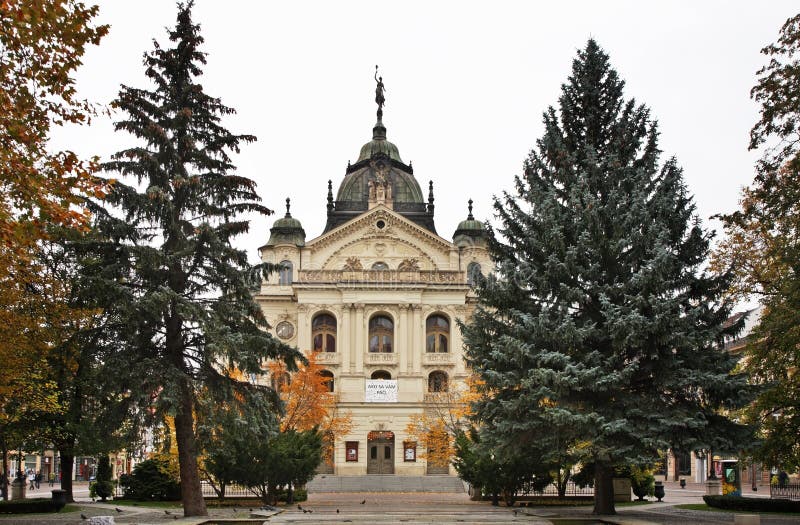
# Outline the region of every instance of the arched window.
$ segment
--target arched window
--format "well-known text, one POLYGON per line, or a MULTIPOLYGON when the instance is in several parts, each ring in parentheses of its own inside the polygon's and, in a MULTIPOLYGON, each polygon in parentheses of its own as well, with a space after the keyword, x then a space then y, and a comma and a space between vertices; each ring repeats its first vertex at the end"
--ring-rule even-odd
POLYGON ((376 262, 372 265, 371 269, 375 271, 388 271, 389 269, 389 265, 384 262, 378 261, 380 262, 376 262))
POLYGON ((389 353, 393 352, 393 322, 389 317, 382 315, 378 315, 369 320, 369 352, 374 353, 389 353))
POLYGON ((448 391, 448 377, 446 373, 442 371, 434 371, 429 374, 428 383, 428 392, 433 393, 439 393, 448 391))
POLYGON ((334 392, 334 374, 327 370, 323 370, 318 373, 323 379, 323 383, 327 388, 330 393, 334 392))
POLYGON ((481 269, 481 265, 478 263, 473 261, 468 264, 467 269, 467 281, 470 286, 475 286, 478 282, 482 274, 481 269))
POLYGON ((291 378, 287 371, 279 374, 275 375, 271 378, 271 386, 276 392, 280 392, 287 386, 291 383, 291 378))
POLYGON ((285 260, 279 263, 280 270, 279 271, 279 285, 291 285, 293 277, 293 265, 291 261, 285 260))
POLYGON ((448 319, 441 315, 432 315, 427 318, 426 325, 426 352, 432 353, 436 352, 440 353, 444 353, 448 352, 449 346, 449 341, 450 325, 448 319))
POLYGON ((312 347, 314 352, 336 352, 336 337, 337 327, 336 320, 331 314, 319 314, 314 317, 312 321, 312 347))
POLYGON ((388 371, 382 370, 376 370, 378 371, 374 371, 371 375, 371 379, 376 380, 389 380, 391 379, 391 375, 388 371))

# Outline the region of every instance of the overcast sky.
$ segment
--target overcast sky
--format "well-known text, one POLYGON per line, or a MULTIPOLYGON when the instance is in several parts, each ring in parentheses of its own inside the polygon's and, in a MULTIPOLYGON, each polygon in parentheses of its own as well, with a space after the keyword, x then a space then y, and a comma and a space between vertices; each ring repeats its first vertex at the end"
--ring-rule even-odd
MULTIPOLYGON (((748 98, 757 70, 766 61, 758 50, 777 39, 780 26, 799 9, 796 1, 542 2, 405 1, 401 2, 287 1, 276 2, 197 0, 193 18, 200 23, 209 60, 201 81, 207 93, 239 111, 224 122, 232 132, 254 134, 259 138, 234 158, 240 174, 256 180, 265 204, 277 211, 275 216, 253 219, 250 233, 237 242, 255 262, 258 247, 266 242, 272 222, 284 214, 284 198, 292 197, 292 215, 302 221, 309 240, 319 235, 325 224, 326 180, 333 179, 335 192, 349 162, 356 162, 361 145, 370 140, 375 113, 373 72, 379 63, 386 88, 385 122, 388 139, 398 146, 403 161, 412 163, 422 189, 433 179, 436 199, 436 225, 439 235, 450 240, 458 222, 466 217, 466 200, 473 198, 478 219, 491 217, 491 196, 511 187, 512 179, 543 130, 541 113, 556 102, 577 51, 592 36, 602 46, 626 84, 625 95, 648 105, 661 127, 660 149, 678 159, 705 225, 716 227, 709 216, 736 209, 740 187, 751 182, 757 153, 747 151, 748 133, 757 118, 757 106, 748 98)), ((141 54, 152 49, 152 39, 167 43, 165 28, 175 24, 175 3, 165 0, 101 1, 99 21, 112 27, 99 47, 90 49, 77 76, 81 95, 104 104, 114 99, 121 84, 146 88, 141 54)), ((58 132, 53 144, 104 158, 130 144, 130 138, 113 131, 109 120, 99 119, 88 129, 58 132)))

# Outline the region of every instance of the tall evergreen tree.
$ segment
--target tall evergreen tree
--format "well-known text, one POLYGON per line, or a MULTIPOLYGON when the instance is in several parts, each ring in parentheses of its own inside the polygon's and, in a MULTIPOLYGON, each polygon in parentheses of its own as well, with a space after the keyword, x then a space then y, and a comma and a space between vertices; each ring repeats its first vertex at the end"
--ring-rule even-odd
POLYGON ((487 396, 476 404, 476 414, 488 435, 505 446, 516 447, 549 441, 554 428, 568 430, 582 446, 573 448, 595 466, 595 514, 614 514, 611 480, 614 465, 652 459, 658 450, 671 446, 686 450, 712 442, 717 450, 729 439, 742 439, 743 428, 722 416, 720 410, 737 408, 747 400, 745 378, 732 373, 736 361, 717 346, 731 305, 719 301, 729 277, 710 275, 703 269, 712 235, 702 229, 675 158, 659 164, 658 130, 646 107, 623 98, 624 83, 610 66, 606 53, 591 39, 573 62, 572 72, 561 92, 558 111, 551 106, 544 114, 545 133, 524 164, 524 174, 515 179, 516 192, 495 199, 494 208, 501 226, 489 246, 499 273, 478 286, 479 305, 471 322, 463 327, 469 364, 484 379, 487 396))
POLYGON ((118 317, 119 346, 105 358, 119 371, 119 381, 130 385, 131 392, 140 395, 141 414, 174 415, 184 513, 188 516, 207 514, 200 487, 195 413, 199 392, 225 401, 241 397, 277 400, 277 395, 251 395, 267 388, 236 379, 262 373, 262 364, 269 359, 284 359, 291 368, 301 355, 268 335, 264 316, 251 294, 258 272, 272 269, 264 266, 250 268, 244 252, 231 246, 231 239, 248 229, 248 221, 238 218, 242 212, 271 213, 258 202, 254 181, 237 175, 228 153, 256 139, 248 135, 234 135, 220 125, 221 118, 235 111, 205 93, 197 80, 206 56, 198 49, 203 40, 191 17, 192 2, 178 4, 177 25, 168 34, 173 47, 164 47, 154 42, 154 50, 144 56, 146 75, 155 89, 122 87, 115 105, 128 116, 115 124, 116 130, 126 132, 141 140, 141 145, 118 152, 104 169, 137 180, 134 185, 116 182, 107 200, 110 210, 98 209, 98 231, 112 241, 97 246, 96 286, 106 288, 115 303, 108 305, 118 317))

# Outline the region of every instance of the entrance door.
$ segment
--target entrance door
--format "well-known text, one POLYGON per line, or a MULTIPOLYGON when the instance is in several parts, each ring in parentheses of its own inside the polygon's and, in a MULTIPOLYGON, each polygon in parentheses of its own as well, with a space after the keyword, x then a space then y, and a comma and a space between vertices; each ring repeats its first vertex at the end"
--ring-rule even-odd
MULTIPOLYGON (((394 436, 392 435, 390 440, 386 435, 382 435, 374 439, 368 440, 367 474, 394 474, 394 436)), ((391 434, 389 433, 380 433, 382 434, 391 434)))

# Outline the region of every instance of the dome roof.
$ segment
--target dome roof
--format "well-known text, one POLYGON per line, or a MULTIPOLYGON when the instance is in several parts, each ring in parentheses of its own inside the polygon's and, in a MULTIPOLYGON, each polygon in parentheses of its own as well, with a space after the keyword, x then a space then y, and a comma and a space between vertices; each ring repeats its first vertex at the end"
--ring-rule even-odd
POLYGON ((402 163, 398 148, 392 143, 386 140, 386 129, 379 118, 373 129, 373 139, 369 142, 363 145, 360 151, 357 162, 368 160, 377 154, 381 154, 385 155, 391 159, 402 163))
POLYGON ((300 221, 292 217, 290 213, 290 199, 286 198, 286 215, 282 218, 275 221, 270 231, 270 237, 267 246, 273 246, 281 244, 293 244, 297 246, 305 246, 305 233, 300 221))
POLYGON ((471 198, 468 202, 468 208, 469 212, 466 220, 459 222, 453 238, 456 245, 469 245, 474 244, 478 241, 484 243, 488 236, 485 226, 482 222, 475 219, 472 213, 472 206, 473 202, 471 198))

